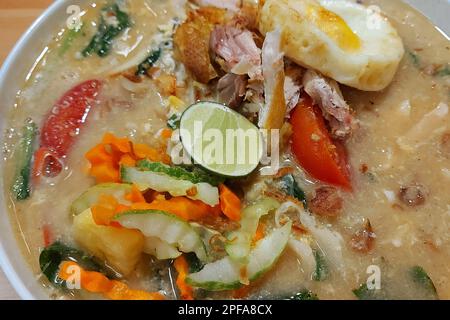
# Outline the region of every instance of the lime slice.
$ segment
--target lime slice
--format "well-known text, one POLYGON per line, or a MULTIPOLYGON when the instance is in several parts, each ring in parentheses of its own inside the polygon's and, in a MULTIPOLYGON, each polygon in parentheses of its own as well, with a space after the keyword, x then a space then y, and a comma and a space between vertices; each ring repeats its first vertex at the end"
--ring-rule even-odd
POLYGON ((191 106, 183 113, 180 123, 180 137, 184 148, 194 161, 197 164, 210 171, 224 176, 235 177, 241 177, 249 174, 256 169, 262 157, 263 151, 263 141, 262 136, 258 128, 243 116, 222 104, 211 102, 200 102, 191 106))

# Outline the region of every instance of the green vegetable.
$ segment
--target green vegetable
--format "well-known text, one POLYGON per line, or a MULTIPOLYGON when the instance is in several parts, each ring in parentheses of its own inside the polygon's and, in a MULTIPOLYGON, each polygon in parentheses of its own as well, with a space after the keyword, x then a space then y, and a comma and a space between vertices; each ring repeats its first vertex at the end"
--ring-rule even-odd
POLYGON ((140 190, 152 189, 158 192, 169 192, 173 197, 182 196, 186 196, 192 199, 201 201, 210 206, 216 206, 219 202, 219 195, 218 188, 213 186, 206 182, 194 183, 188 180, 183 180, 174 176, 181 172, 178 168, 160 166, 160 164, 154 165, 149 162, 149 168, 157 171, 143 170, 138 168, 128 167, 121 167, 121 178, 123 182, 136 184, 140 190), (189 191, 195 189, 196 193, 194 194, 189 194, 189 191), (168 171, 171 175, 167 174, 168 171))
POLYGON ((302 202, 305 209, 307 209, 307 201, 306 196, 304 192, 298 185, 293 175, 292 174, 288 174, 283 177, 281 181, 282 183, 282 188, 285 193, 291 196, 292 196, 302 202))
POLYGON ((372 289, 372 290, 367 287, 367 284, 362 284, 359 288, 352 291, 356 297, 360 300, 385 300, 386 298, 384 292, 381 291, 381 289, 372 289))
POLYGON ((150 53, 150 55, 142 62, 138 65, 138 70, 136 71, 136 75, 143 75, 147 74, 147 71, 157 62, 161 55, 162 51, 159 47, 158 49, 150 53))
POLYGON ((252 240, 257 230, 260 218, 265 215, 278 208, 280 204, 275 200, 271 198, 264 198, 254 204, 247 207, 243 210, 239 229, 228 234, 227 237, 229 241, 225 247, 226 251, 233 260, 240 263, 246 263, 251 249, 252 240))
POLYGON ((190 226, 191 225, 202 240, 205 246, 209 258, 214 260, 222 258, 225 252, 224 246, 225 247, 226 238, 219 232, 215 230, 206 227, 200 224, 194 222, 190 222, 190 226))
POLYGON ((162 163, 156 162, 152 162, 148 160, 141 160, 137 165, 138 168, 145 171, 150 171, 154 172, 163 173, 175 178, 182 180, 187 180, 195 184, 204 182, 216 186, 224 182, 223 177, 218 177, 213 174, 209 174, 202 170, 203 169, 195 168, 189 170, 183 167, 177 166, 169 166, 162 163))
MULTIPOLYGON (((290 235, 292 224, 289 222, 282 227, 274 230, 273 232, 258 242, 250 253, 248 259, 248 263, 246 267, 246 274, 249 280, 253 281, 259 278, 272 268, 285 249, 290 235)), ((216 261, 205 265, 201 271, 189 275, 185 281, 195 287, 202 288, 211 291, 217 291, 237 289, 241 287, 242 273, 242 265, 234 261, 228 256, 216 261)))
POLYGON ((419 266, 415 266, 410 269, 410 275, 412 279, 416 284, 422 288, 428 293, 437 298, 437 291, 435 286, 433 282, 429 276, 423 268, 419 266))
POLYGON ((327 263, 323 254, 320 250, 314 250, 314 255, 316 262, 316 269, 313 275, 313 280, 317 281, 321 281, 326 280, 329 276, 329 269, 327 263))
POLYGON ((96 185, 90 188, 74 201, 71 206, 70 210, 72 215, 75 216, 81 213, 92 206, 98 202, 101 195, 112 195, 119 199, 124 198, 125 194, 131 191, 131 185, 127 184, 109 183, 105 183, 96 185))
POLYGON ((81 27, 70 29, 66 31, 59 49, 59 55, 62 56, 65 54, 72 45, 74 41, 82 32, 84 25, 81 25, 81 27))
POLYGON ((170 129, 174 130, 176 130, 178 129, 180 125, 181 115, 179 114, 173 114, 169 119, 168 118, 167 125, 170 129))
POLYGON ((190 225, 185 221, 176 216, 166 212, 154 210, 138 210, 136 211, 128 211, 116 217, 114 220, 117 221, 126 228, 139 230, 143 233, 145 237, 156 237, 170 245, 176 247, 179 251, 187 253, 190 252, 194 252, 200 260, 205 261, 207 260, 207 255, 205 247, 200 237, 190 225))
POLYGON ((74 261, 82 267, 88 270, 100 272, 104 273, 111 277, 115 276, 112 270, 108 269, 96 261, 94 257, 85 253, 82 251, 68 246, 60 242, 56 242, 45 248, 41 253, 39 259, 40 268, 42 272, 53 285, 62 286, 64 282, 62 279, 58 278, 60 264, 65 261, 74 261))
POLYGON ((316 294, 309 290, 306 289, 304 290, 284 298, 283 297, 279 300, 319 300, 318 296, 316 294))
POLYGON ((421 62, 420 58, 417 54, 410 50, 407 50, 407 52, 408 56, 415 67, 420 68, 421 66, 421 62))
POLYGON ((434 74, 437 76, 443 77, 447 76, 450 76, 450 67, 448 64, 446 65, 440 69, 434 74))
POLYGON ((189 273, 194 273, 199 271, 203 268, 203 264, 202 263, 197 257, 194 253, 187 253, 186 255, 185 253, 185 257, 189 266, 189 273))
POLYGON ((22 136, 16 150, 16 155, 15 159, 16 165, 16 172, 14 181, 11 189, 14 196, 17 200, 24 200, 29 198, 31 192, 30 187, 30 181, 31 165, 33 153, 33 146, 37 133, 37 128, 36 124, 32 121, 28 119, 25 124, 22 130, 22 136))
POLYGON ((437 291, 431 279, 423 268, 419 266, 414 266, 408 270, 407 277, 417 286, 415 291, 413 286, 411 289, 410 282, 405 284, 408 285, 408 291, 398 297, 398 292, 394 295, 389 288, 390 279, 384 280, 385 285, 380 289, 374 289, 372 290, 368 288, 367 284, 363 284, 357 289, 353 290, 353 292, 358 299, 363 300, 370 300, 415 299, 438 299, 437 291))
POLYGON ((101 11, 101 19, 99 25, 98 30, 87 47, 82 52, 82 56, 86 57, 91 55, 96 52, 98 56, 103 57, 107 56, 110 52, 113 41, 122 31, 131 26, 131 22, 128 14, 120 10, 119 5, 116 3, 112 5, 104 7, 101 11))

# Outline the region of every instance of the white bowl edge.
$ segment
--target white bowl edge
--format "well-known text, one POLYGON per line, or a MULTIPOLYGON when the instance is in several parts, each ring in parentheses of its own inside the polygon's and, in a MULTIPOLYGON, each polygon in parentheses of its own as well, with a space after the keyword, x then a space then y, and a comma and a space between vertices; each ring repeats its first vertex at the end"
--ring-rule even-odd
MULTIPOLYGON (((14 98, 23 83, 25 76, 33 64, 38 52, 41 52, 53 35, 56 25, 61 25, 65 22, 56 18, 57 14, 65 15, 65 6, 72 4, 79 4, 85 2, 81 0, 56 0, 32 25, 20 39, 5 61, 0 71, 0 95, 1 107, 0 111, 11 108, 14 102, 14 98), (50 31, 44 37, 34 37, 46 28, 50 31), (12 77, 23 81, 7 81, 12 77), (31 61, 30 63, 18 63, 22 60, 31 61)), ((17 243, 17 238, 14 233, 11 218, 5 200, 3 181, 3 177, 0 176, 0 265, 11 284, 21 298, 26 300, 41 299, 50 299, 32 273, 17 243)), ((430 19, 443 31, 450 35, 450 24, 448 20, 448 10, 441 9, 450 5, 450 0, 435 0, 431 1, 415 0, 404 0, 430 19)), ((5 127, 5 118, 0 116, 0 144, 2 144, 5 127)), ((0 172, 3 172, 3 161, 1 161, 0 172)))
MULTIPOLYGON (((16 94, 22 85, 26 75, 33 65, 37 55, 37 52, 41 52, 50 39, 54 36, 54 27, 59 22, 62 27, 61 19, 55 19, 60 14, 65 15, 65 8, 69 2, 68 0, 56 0, 53 4, 48 7, 44 12, 29 28, 22 36, 8 56, 3 65, 0 71, 0 93, 1 109, 9 109, 13 105, 16 94), (50 31, 43 37, 36 35, 46 28, 50 31), (20 81, 8 81, 12 78, 21 79, 20 81), (27 61, 30 63, 20 63, 20 61, 27 61), (56 20, 53 24, 50 20, 56 20), (21 56, 21 60, 16 58, 21 56), (23 59, 26 57, 30 59, 23 59)), ((8 211, 5 199, 3 179, 0 175, 0 265, 9 281, 12 286, 20 297, 25 300, 44 299, 49 299, 43 288, 36 279, 23 255, 21 250, 17 243, 18 239, 14 233, 12 218, 8 211)), ((0 117, 0 142, 3 143, 3 137, 5 128, 4 117, 0 117)), ((0 172, 3 172, 3 160, 0 166, 0 172)), ((70 1, 71 4, 80 1, 70 1)))

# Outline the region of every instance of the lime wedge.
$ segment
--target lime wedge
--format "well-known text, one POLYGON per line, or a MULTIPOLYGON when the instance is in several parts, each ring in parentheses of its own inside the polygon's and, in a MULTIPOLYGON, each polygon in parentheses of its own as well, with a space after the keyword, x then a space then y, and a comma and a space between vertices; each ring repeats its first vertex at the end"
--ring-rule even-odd
POLYGON ((241 177, 249 174, 256 169, 262 157, 263 151, 263 141, 262 136, 258 128, 243 116, 224 105, 212 102, 199 102, 186 109, 181 118, 180 125, 180 137, 184 148, 194 161, 195 163, 212 172, 221 175, 231 177, 241 177))

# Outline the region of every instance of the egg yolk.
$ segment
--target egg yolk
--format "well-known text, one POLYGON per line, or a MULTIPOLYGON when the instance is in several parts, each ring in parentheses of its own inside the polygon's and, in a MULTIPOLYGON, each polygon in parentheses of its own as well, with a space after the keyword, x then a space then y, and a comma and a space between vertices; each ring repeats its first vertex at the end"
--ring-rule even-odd
POLYGON ((338 45, 342 50, 349 51, 357 51, 361 46, 361 40, 352 30, 342 18, 333 12, 330 11, 321 6, 310 5, 307 9, 306 19, 315 25, 338 45))

